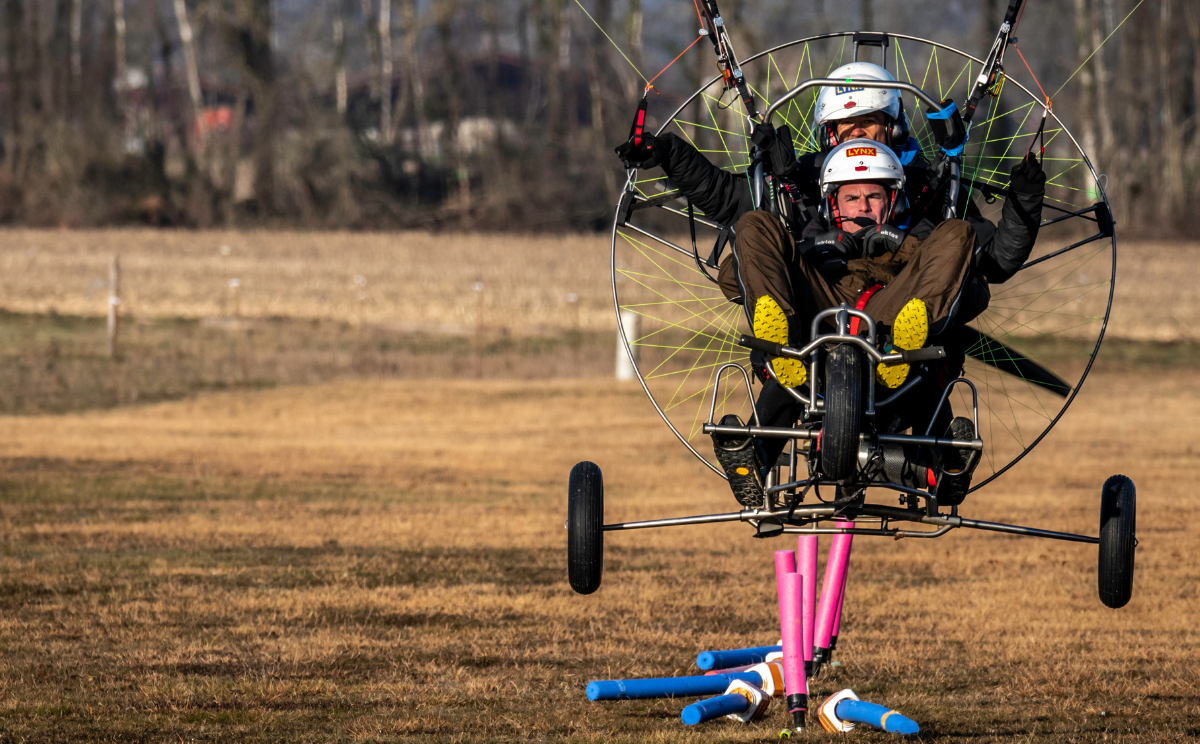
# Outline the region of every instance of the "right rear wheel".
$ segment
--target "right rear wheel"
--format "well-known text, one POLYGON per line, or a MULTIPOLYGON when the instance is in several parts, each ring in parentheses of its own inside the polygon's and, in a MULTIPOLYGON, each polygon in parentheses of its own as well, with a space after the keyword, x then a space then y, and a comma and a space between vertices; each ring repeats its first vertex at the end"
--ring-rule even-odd
POLYGON ((573 466, 569 479, 568 514, 568 572, 570 585, 578 594, 589 594, 595 592, 601 584, 603 561, 603 482, 601 470, 595 463, 584 461, 573 466))
POLYGON ((825 411, 820 443, 820 456, 821 468, 826 477, 841 482, 850 478, 856 473, 863 408, 863 375, 864 365, 861 354, 855 347, 848 345, 838 345, 828 352, 825 365, 825 411))

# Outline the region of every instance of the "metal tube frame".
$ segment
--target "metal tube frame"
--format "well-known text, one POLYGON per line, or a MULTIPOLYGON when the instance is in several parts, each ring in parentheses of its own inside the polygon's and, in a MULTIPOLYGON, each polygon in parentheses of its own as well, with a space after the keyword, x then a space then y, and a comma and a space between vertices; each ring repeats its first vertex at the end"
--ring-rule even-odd
POLYGON ((817 87, 833 87, 851 85, 859 87, 893 89, 912 94, 928 106, 934 111, 940 110, 943 106, 914 84, 898 81, 862 80, 819 78, 813 78, 802 83, 786 92, 767 109, 764 116, 764 121, 770 121, 771 116, 781 107, 789 101, 810 88, 817 87))
POLYGON ((731 522, 745 522, 756 526, 765 519, 785 525, 782 532, 792 534, 838 534, 887 536, 895 538, 937 538, 957 528, 972 529, 1041 538, 1093 544, 1099 544, 1099 537, 1054 531, 1024 526, 963 518, 954 513, 943 514, 935 510, 908 509, 866 503, 839 508, 827 504, 813 505, 798 505, 793 509, 747 509, 737 512, 627 522, 603 525, 603 531, 622 531, 653 528, 731 522), (879 528, 839 527, 817 527, 820 522, 831 521, 836 515, 852 522, 859 517, 876 518, 881 522, 879 528), (894 522, 911 522, 933 526, 939 529, 926 531, 898 529, 890 525, 894 522), (785 524, 790 514, 801 525, 785 524))
MULTIPOLYGON (((1084 370, 1060 410, 1042 432, 1015 457, 997 471, 970 488, 968 494, 984 487, 1013 467, 1045 438, 1071 406, 1091 371, 1105 337, 1115 292, 1117 251, 1115 233, 1111 235, 1113 264, 1109 281, 1107 303, 1101 328, 1084 370)), ((656 401, 639 369, 639 383, 665 424, 680 441, 703 465, 720 478, 726 479, 725 474, 698 452, 679 431, 656 401)), ((1109 207, 1105 185, 1101 181, 1089 156, 1082 148, 1074 135, 1054 111, 1050 110, 1048 115, 1060 128, 1081 155, 1104 204, 1109 207)), ((852 36, 855 32, 842 31, 814 35, 776 45, 741 60, 742 66, 788 48, 815 41, 852 36)), ((619 227, 631 226, 622 217, 619 199, 611 228, 610 272, 613 306, 620 312, 616 278, 616 241, 619 227)), ((723 79, 717 75, 705 82, 677 106, 654 133, 661 135, 680 114, 710 87, 723 79)), ((889 33, 889 38, 925 44, 952 53, 981 65, 985 61, 952 46, 913 35, 889 33)), ((1040 99, 1030 89, 1015 79, 1007 78, 1007 84, 1014 86, 1035 102, 1040 99)), ((637 170, 628 172, 621 192, 633 191, 637 170)), ((625 336, 623 327, 618 322, 618 331, 623 347, 632 355, 630 340, 625 336)), ((685 212, 662 205, 657 208, 687 217, 685 212)), ((698 222, 717 229, 721 226, 697 217, 698 222)), ((874 87, 879 81, 857 81, 864 87, 874 87)), ((894 402, 902 388, 879 405, 894 402)), ((832 83, 839 86, 845 82, 839 80, 832 83)))

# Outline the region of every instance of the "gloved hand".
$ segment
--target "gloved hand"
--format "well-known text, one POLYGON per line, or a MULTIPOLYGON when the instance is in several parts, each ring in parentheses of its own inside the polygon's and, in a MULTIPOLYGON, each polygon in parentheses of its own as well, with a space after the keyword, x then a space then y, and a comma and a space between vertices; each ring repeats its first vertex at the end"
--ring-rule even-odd
POLYGON ((965 143, 967 136, 967 130, 955 103, 950 98, 942 101, 938 109, 927 109, 926 113, 928 125, 933 134, 935 143, 944 151, 952 155, 961 155, 961 146, 965 143))
POLYGON ((842 230, 833 229, 813 236, 797 243, 797 249, 805 261, 827 276, 840 274, 845 271, 848 261, 862 257, 862 246, 855 236, 842 230))
POLYGON ((1015 165, 1011 171, 1009 188, 1016 194, 1035 196, 1042 195, 1045 191, 1046 175, 1036 155, 1030 152, 1026 157, 1015 165))
POLYGON ((768 165, 772 174, 776 176, 783 176, 797 164, 790 126, 785 125, 777 129, 768 123, 761 123, 755 125, 751 140, 767 157, 768 165))
POLYGON ((860 216, 843 222, 843 229, 857 245, 861 247, 861 256, 868 258, 873 258, 881 256, 887 253, 895 254, 901 246, 906 236, 904 232, 888 223, 881 224, 868 218, 860 216))
POLYGON ((626 168, 631 169, 635 168, 642 169, 655 167, 666 161, 670 144, 670 137, 658 138, 646 131, 640 138, 640 142, 635 143, 636 138, 632 137, 628 140, 615 148, 616 153, 626 168))
POLYGON ((904 232, 889 224, 874 224, 863 229, 854 236, 862 243, 864 256, 870 258, 880 257, 886 253, 895 254, 900 248, 906 236, 904 232))

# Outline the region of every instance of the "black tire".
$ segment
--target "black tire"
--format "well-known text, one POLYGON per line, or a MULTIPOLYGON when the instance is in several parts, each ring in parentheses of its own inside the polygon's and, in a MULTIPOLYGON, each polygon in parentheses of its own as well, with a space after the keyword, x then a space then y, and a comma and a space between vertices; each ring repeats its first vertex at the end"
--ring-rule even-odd
POLYGON ((1122 607, 1128 603, 1132 593, 1136 539, 1136 490, 1133 481, 1124 475, 1114 475, 1106 480, 1102 490, 1099 544, 1098 585, 1100 599, 1107 606, 1114 609, 1122 607))
POLYGON ((568 572, 570 586, 578 593, 587 595, 595 592, 601 584, 603 564, 603 481, 600 466, 584 460, 573 467, 569 479, 568 512, 568 572))
POLYGON ((864 365, 861 353, 851 345, 838 345, 828 352, 825 365, 825 410, 820 445, 822 471, 827 478, 840 482, 850 479, 857 471, 861 427, 863 412, 863 377, 864 365))

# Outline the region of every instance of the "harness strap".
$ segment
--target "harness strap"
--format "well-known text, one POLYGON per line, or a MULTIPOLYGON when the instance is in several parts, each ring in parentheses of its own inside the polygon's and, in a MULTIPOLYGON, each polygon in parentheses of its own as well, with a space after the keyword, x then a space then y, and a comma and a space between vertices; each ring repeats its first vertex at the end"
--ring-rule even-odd
MULTIPOLYGON (((873 286, 863 291, 855 305, 855 309, 863 311, 871 298, 879 291, 883 289, 885 285, 877 283, 873 286)), ((857 317, 852 317, 850 322, 849 331, 851 335, 857 335, 861 320, 857 317)))

